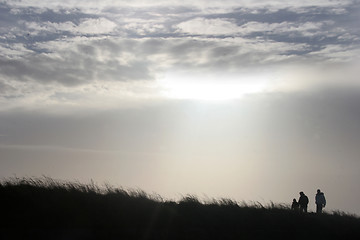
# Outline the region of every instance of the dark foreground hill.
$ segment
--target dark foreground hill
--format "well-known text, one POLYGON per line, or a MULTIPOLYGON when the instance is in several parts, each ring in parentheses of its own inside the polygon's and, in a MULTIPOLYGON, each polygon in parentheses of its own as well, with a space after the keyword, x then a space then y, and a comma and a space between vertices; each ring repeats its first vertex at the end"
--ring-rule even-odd
POLYGON ((264 207, 260 205, 247 206, 238 204, 233 201, 224 199, 207 203, 200 203, 196 198, 189 196, 178 202, 163 201, 159 196, 155 199, 140 191, 129 191, 111 188, 101 189, 94 185, 85 185, 74 183, 54 181, 45 177, 44 179, 15 179, 2 181, 0 185, 0 203, 1 213, 0 239, 148 239, 197 239, 342 239, 348 239, 360 236, 360 218, 343 214, 301 214, 293 212, 285 207, 275 206, 264 207))

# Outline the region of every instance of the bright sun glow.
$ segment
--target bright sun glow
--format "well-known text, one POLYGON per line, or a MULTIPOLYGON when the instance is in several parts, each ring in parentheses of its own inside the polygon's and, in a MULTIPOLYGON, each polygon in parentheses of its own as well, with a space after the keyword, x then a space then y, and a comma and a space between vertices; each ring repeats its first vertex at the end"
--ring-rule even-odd
POLYGON ((218 81, 212 80, 202 80, 196 79, 172 78, 171 80, 169 79, 162 81, 161 85, 162 85, 164 89, 163 93, 166 97, 180 99, 214 100, 227 100, 241 98, 246 94, 257 93, 261 92, 265 90, 265 83, 261 79, 247 78, 246 81, 224 80, 225 81, 217 80, 218 81))

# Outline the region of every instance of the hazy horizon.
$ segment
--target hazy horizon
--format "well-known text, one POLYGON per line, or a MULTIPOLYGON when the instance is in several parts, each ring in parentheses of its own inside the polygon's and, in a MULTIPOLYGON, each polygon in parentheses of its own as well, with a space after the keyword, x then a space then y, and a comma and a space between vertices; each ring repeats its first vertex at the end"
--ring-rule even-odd
POLYGON ((290 203, 303 190, 310 200, 309 211, 315 211, 314 198, 318 187, 324 192, 328 202, 325 211, 339 210, 360 215, 360 193, 356 184, 360 181, 360 83, 359 79, 360 29, 360 0, 284 1, 280 0, 262 1, 176 1, 44 1, 24 0, 20 1, 0 1, 0 177, 37 177, 45 175, 56 179, 103 182, 126 188, 139 188, 151 194, 155 192, 166 198, 178 198, 182 195, 193 194, 201 198, 229 198, 239 201, 290 203))

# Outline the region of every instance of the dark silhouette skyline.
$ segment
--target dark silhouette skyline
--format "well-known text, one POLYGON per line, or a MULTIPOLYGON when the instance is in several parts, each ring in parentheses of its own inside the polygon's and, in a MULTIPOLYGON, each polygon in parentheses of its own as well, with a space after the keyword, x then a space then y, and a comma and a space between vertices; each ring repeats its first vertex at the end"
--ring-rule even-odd
POLYGON ((273 204, 266 206, 259 204, 252 205, 242 204, 230 199, 221 199, 203 202, 194 196, 188 195, 176 202, 165 200, 158 196, 154 199, 142 190, 132 191, 116 188, 101 189, 95 184, 84 185, 76 182, 57 181, 50 178, 32 179, 18 179, 0 181, 0 195, 1 217, 0 240, 20 239, 35 240, 44 239, 107 239, 160 240, 167 239, 171 240, 184 239, 194 240, 231 239, 316 239, 349 239, 360 234, 360 218, 340 213, 324 213, 320 215, 314 213, 304 214, 299 214, 291 210, 288 206, 273 204))

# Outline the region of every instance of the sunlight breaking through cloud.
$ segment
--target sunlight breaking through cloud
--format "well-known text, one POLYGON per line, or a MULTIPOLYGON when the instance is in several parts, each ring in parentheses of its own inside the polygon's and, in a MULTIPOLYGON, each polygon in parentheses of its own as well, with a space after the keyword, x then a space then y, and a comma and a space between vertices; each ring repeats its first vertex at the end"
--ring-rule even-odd
POLYGON ((358 188, 360 165, 358 160, 360 135, 360 86, 358 77, 360 73, 360 3, 356 0, 258 0, 193 1, 187 0, 81 1, 45 1, 24 0, 0 2, 0 176, 8 176, 12 174, 34 176, 45 174, 58 178, 94 179, 132 187, 136 186, 170 197, 180 193, 194 193, 212 196, 229 196, 239 199, 288 202, 301 190, 310 193, 319 187, 331 198, 329 209, 339 209, 359 213, 360 195, 352 190, 358 188))

